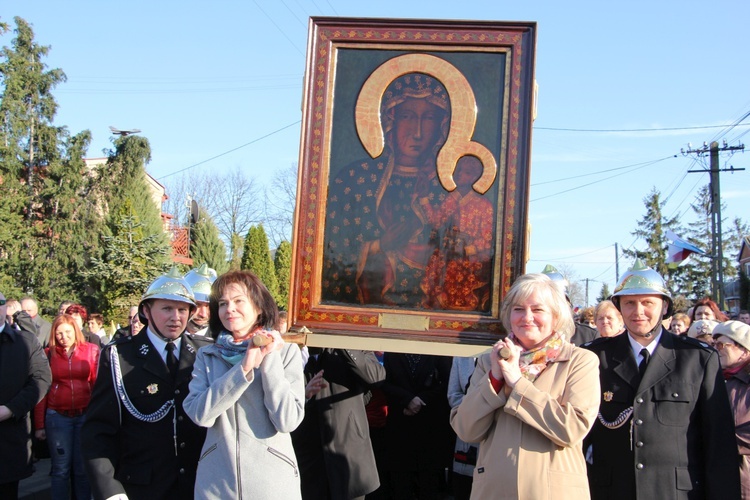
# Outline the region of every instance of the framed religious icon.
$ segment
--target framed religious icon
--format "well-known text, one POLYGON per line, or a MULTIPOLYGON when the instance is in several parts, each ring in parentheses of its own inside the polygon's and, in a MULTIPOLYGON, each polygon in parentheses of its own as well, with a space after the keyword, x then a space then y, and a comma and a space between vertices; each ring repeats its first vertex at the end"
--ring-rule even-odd
POLYGON ((305 327, 316 334, 355 337, 364 348, 380 350, 372 339, 451 344, 488 344, 504 333, 499 316, 501 297, 525 267, 531 130, 534 101, 535 23, 311 18, 303 107, 303 125, 294 234, 289 320, 293 331, 305 327))

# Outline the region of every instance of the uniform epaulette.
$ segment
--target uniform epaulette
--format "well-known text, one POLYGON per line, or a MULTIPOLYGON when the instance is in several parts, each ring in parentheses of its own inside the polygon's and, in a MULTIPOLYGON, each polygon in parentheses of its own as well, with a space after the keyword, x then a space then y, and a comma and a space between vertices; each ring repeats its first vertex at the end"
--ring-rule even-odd
POLYGON ((700 340, 684 335, 679 335, 681 336, 677 336, 679 340, 687 343, 694 346, 702 348, 705 350, 711 351, 714 350, 714 347, 700 340))
POLYGON ((616 337, 598 337, 594 339, 579 346, 579 347, 583 348, 587 348, 591 346, 596 346, 602 343, 604 343, 611 340, 616 337))
POLYGON ((130 335, 126 336, 122 336, 118 338, 111 341, 108 345, 116 344, 117 345, 132 342, 134 336, 130 335))
POLYGON ((182 335, 186 336, 193 341, 199 344, 212 344, 216 341, 211 337, 200 335, 194 335, 188 332, 186 332, 182 335))

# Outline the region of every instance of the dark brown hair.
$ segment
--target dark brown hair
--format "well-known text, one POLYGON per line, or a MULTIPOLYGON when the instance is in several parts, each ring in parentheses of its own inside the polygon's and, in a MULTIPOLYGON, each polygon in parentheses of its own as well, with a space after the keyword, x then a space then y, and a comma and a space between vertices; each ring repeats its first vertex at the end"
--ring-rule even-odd
POLYGON ((276 328, 279 313, 277 304, 264 284, 254 273, 244 270, 227 272, 220 276, 212 285, 209 300, 209 309, 210 313, 209 328, 212 337, 216 338, 224 328, 219 315, 219 299, 227 287, 233 284, 238 285, 246 291, 247 296, 259 313, 258 319, 250 330, 260 327, 272 330, 276 328))

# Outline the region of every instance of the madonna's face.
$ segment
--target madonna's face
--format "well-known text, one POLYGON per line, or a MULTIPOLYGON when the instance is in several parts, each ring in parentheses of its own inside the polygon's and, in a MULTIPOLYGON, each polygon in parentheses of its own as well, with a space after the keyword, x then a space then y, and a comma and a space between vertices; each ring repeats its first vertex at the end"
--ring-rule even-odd
POLYGON ((423 99, 409 98, 395 108, 394 113, 395 150, 397 164, 408 166, 418 166, 423 155, 429 152, 435 144, 443 115, 443 110, 423 99))

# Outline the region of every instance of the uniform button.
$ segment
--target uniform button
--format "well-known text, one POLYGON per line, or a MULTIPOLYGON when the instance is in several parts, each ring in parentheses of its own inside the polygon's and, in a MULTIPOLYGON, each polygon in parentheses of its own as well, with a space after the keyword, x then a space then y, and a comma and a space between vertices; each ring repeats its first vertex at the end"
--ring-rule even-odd
POLYGON ((185 474, 185 470, 184 468, 180 468, 179 473, 181 474, 185 474))
POLYGON ((186 444, 187 443, 184 442, 180 443, 180 448, 183 448, 184 449, 186 445, 186 444))
POLYGON ((179 395, 180 394, 180 390, 178 389, 176 389, 175 392, 176 395, 179 395))
POLYGON ((637 469, 642 470, 644 467, 645 466, 641 463, 638 463, 636 466, 637 469))
POLYGON ((642 425, 643 423, 644 422, 640 419, 638 419, 634 421, 635 425, 642 425))
POLYGON ((644 400, 642 399, 644 398, 638 397, 636 401, 638 403, 643 403, 644 400))
POLYGON ((639 441, 637 442, 636 443, 636 447, 640 447, 639 448, 643 446, 643 442, 639 441))
POLYGON ((180 416, 178 416, 177 420, 180 422, 182 422, 184 418, 181 414, 180 416))
POLYGON ((676 393, 674 393, 671 395, 675 398, 679 397, 679 394, 675 392, 676 393))
POLYGON ((129 476, 128 474, 126 477, 127 480, 130 480, 131 478, 130 474, 129 476))

